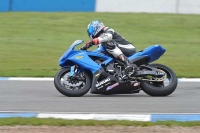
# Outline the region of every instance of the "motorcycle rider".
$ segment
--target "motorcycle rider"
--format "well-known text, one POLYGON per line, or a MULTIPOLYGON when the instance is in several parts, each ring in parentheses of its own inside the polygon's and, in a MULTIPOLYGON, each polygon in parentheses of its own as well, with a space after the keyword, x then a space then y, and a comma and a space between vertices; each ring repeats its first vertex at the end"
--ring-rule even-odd
POLYGON ((131 43, 126 40, 118 33, 111 28, 107 27, 105 27, 103 23, 101 21, 97 20, 96 20, 89 23, 87 29, 88 36, 90 37, 91 41, 87 42, 83 48, 85 49, 92 46, 93 45, 97 45, 101 43, 105 48, 107 52, 114 56, 116 58, 123 62, 125 65, 125 72, 135 72, 136 66, 130 63, 129 59, 125 56, 125 52, 127 56, 134 54, 136 51, 135 47, 131 43))

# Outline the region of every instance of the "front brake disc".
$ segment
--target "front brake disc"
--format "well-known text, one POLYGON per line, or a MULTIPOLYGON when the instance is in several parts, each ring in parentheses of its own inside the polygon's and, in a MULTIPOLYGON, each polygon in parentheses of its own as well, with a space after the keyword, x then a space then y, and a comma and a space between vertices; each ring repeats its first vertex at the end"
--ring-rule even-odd
POLYGON ((64 84, 72 87, 76 87, 80 86, 83 82, 84 81, 79 81, 76 83, 71 83, 69 77, 69 73, 66 73, 63 77, 64 81, 63 82, 64 84))

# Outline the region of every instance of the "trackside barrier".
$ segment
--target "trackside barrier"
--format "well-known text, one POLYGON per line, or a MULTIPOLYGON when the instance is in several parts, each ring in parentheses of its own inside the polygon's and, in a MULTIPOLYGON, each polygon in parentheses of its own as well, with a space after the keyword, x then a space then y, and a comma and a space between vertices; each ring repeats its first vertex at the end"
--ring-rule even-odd
POLYGON ((149 13, 166 13, 187 14, 200 14, 200 0, 0 0, 0 12, 15 11, 21 11, 42 12, 130 12, 149 13))
POLYGON ((95 10, 95 0, 0 0, 0 11, 5 11, 3 12, 10 11, 25 11, 42 12, 94 12, 95 10))
POLYGON ((162 121, 166 121, 170 120, 171 121, 200 121, 200 114, 188 113, 181 113, 175 114, 177 113, 167 114, 95 114, 85 113, 81 114, 65 113, 41 113, 23 112, 0 112, 0 118, 13 118, 17 117, 26 118, 57 118, 71 120, 112 120, 120 120, 139 121, 147 121, 151 122, 162 121))

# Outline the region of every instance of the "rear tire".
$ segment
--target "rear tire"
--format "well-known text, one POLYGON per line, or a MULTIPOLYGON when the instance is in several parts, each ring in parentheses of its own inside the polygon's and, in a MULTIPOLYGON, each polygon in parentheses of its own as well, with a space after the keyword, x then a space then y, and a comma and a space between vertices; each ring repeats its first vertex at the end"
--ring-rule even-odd
POLYGON ((69 97, 79 97, 85 95, 90 89, 91 85, 92 81, 91 83, 91 78, 89 76, 86 72, 82 72, 84 73, 85 81, 86 82, 82 88, 80 89, 73 90, 65 87, 66 86, 62 85, 61 79, 62 79, 64 75, 70 72, 70 68, 62 68, 64 69, 60 69, 57 73, 54 78, 54 84, 57 90, 62 94, 69 97))
POLYGON ((168 80, 169 78, 169 84, 168 86, 162 86, 162 84, 164 85, 164 82, 154 82, 150 83, 149 81, 142 81, 141 84, 141 89, 146 93, 151 96, 167 96, 174 92, 174 91, 176 88, 178 83, 177 82, 177 78, 175 73, 168 67, 164 65, 158 64, 151 64, 148 66, 156 68, 163 70, 167 75, 168 80), (160 85, 159 87, 158 85, 159 83, 160 85), (156 85, 154 85, 155 83, 156 85))

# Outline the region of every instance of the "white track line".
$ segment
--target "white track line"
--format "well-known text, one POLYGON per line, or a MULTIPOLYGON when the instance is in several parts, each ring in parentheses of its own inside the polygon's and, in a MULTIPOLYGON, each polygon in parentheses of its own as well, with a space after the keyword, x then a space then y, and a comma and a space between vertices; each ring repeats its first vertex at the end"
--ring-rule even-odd
POLYGON ((121 120, 138 121, 151 121, 151 115, 142 115, 136 114, 138 115, 128 114, 55 114, 39 113, 37 116, 37 118, 59 118, 73 120, 79 119, 82 120, 121 120))

